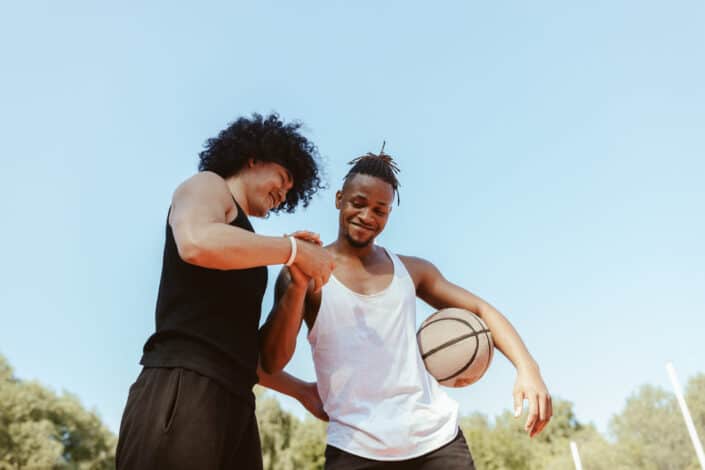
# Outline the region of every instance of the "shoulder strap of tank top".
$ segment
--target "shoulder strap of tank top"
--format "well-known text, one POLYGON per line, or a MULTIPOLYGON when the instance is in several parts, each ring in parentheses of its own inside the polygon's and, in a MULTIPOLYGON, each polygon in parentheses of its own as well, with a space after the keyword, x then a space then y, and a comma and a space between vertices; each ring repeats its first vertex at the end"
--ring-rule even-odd
POLYGON ((241 207, 237 201, 234 196, 231 195, 234 203, 237 209, 237 216, 228 225, 234 225, 240 227, 247 226, 251 227, 248 216, 241 207))
POLYGON ((394 268, 395 277, 410 277, 410 274, 401 260, 397 255, 386 248, 382 247, 393 262, 394 268))

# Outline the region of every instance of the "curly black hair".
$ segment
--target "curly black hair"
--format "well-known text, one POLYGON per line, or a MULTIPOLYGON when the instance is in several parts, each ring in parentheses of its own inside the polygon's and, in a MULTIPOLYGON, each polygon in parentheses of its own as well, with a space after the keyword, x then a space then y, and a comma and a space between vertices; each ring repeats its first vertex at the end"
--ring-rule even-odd
POLYGON ((241 117, 219 133, 217 137, 208 139, 204 145, 204 149, 199 155, 199 171, 213 171, 225 179, 239 172, 247 163, 250 158, 260 161, 279 163, 289 171, 293 180, 293 188, 288 191, 285 202, 271 211, 275 212, 284 211, 292 214, 300 202, 306 208, 315 192, 326 187, 321 180, 319 165, 320 158, 316 146, 298 132, 302 125, 299 121, 285 124, 275 112, 265 117, 255 112, 250 118, 241 117))

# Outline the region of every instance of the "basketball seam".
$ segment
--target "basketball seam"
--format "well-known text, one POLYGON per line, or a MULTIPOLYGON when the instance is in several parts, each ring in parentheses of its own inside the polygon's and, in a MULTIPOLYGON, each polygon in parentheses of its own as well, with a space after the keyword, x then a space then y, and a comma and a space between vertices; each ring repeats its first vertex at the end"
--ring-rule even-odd
POLYGON ((423 354, 422 357, 424 360, 429 356, 439 351, 440 350, 457 343, 464 340, 472 337, 476 337, 483 333, 485 333, 490 330, 483 330, 471 333, 455 338, 444 343, 438 346, 423 354))
MULTIPOLYGON (((450 376, 437 380, 441 382, 452 379, 460 374, 464 371, 471 365, 475 358, 479 350, 479 339, 475 344, 475 348, 474 352, 468 362, 461 368, 456 372, 450 376)), ((466 322, 465 322, 474 332, 476 331, 473 326, 466 322)))
MULTIPOLYGON (((462 319, 452 317, 448 318, 440 318, 429 321, 422 325, 417 334, 417 338, 423 330, 428 326, 434 323, 445 320, 453 320, 465 324, 474 332, 463 337, 452 340, 422 355, 424 362, 427 357, 443 348, 473 336, 476 337, 483 333, 488 340, 488 345, 490 349, 487 363, 482 374, 483 375, 489 367, 493 354, 493 349, 492 342, 487 334, 492 332, 488 329, 484 329, 480 331, 476 331, 472 324, 462 319)), ((479 351, 479 338, 475 345, 475 351, 470 359, 461 369, 449 376, 441 379, 436 379, 441 382, 452 379, 460 374, 464 371, 471 365, 479 351)), ((482 322, 482 320, 478 318, 482 322)))

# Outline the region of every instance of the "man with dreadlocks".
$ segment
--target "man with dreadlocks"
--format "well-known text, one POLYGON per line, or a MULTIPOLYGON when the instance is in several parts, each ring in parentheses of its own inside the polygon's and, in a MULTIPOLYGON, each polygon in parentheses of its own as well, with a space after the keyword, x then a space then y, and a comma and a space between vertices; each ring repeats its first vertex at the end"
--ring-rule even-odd
POLYGON ((382 151, 378 155, 368 154, 354 160, 334 201, 340 214, 338 239, 326 247, 336 262, 329 283, 317 292, 305 274, 295 266, 283 269, 277 282, 274 307, 262 330, 261 367, 271 375, 263 384, 296 397, 320 419, 330 419, 327 433, 326 470, 404 468, 424 470, 474 468, 472 457, 458 425, 458 406, 426 371, 415 339, 415 305, 417 296, 437 309, 455 307, 467 309, 481 317, 491 330, 496 346, 517 368, 517 378, 514 390, 515 416, 520 414, 524 398, 530 402, 530 413, 524 429, 532 437, 541 432, 552 416, 552 402, 536 363, 509 321, 488 303, 464 289, 446 280, 434 265, 420 258, 398 255, 373 243, 388 222, 395 196, 398 200, 398 168, 392 158, 382 151), (307 324, 318 384, 306 384, 281 371, 294 352, 297 334, 304 320, 307 324))

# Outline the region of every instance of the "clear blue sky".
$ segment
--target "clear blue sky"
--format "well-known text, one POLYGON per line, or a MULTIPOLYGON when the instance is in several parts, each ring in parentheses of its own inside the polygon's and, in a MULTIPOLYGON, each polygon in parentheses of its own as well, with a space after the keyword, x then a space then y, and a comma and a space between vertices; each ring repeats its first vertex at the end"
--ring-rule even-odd
MULTIPOLYGON (((535 356, 554 395, 573 401, 579 418, 602 428, 640 383, 669 386, 663 363, 673 359, 682 381, 705 368, 705 218, 705 3, 700 1, 493 2, 363 2, 201 2, 189 6, 172 2, 12 2, 0 12, 0 209, 2 216, 0 286, 0 352, 9 358, 19 376, 73 392, 117 430, 129 386, 138 373, 141 347, 152 330, 166 214, 173 188, 193 173, 202 143, 239 115, 277 110, 285 119, 301 119, 322 153, 330 189, 321 193, 307 211, 256 222, 260 233, 279 234, 303 227, 320 232, 326 242, 333 241, 337 229, 333 198, 349 159, 380 147, 383 139, 401 167, 401 202, 379 242, 399 253, 422 256, 435 263, 450 279, 492 302, 513 321, 535 356)), ((484 380, 470 388, 451 391, 465 413, 479 411, 492 416, 510 407, 514 368, 499 355, 484 380)), ((288 371, 313 380, 308 344, 302 340, 288 371)), ((271 284, 263 310, 271 306, 271 284)), ((419 322, 431 311, 421 306, 419 322)), ((292 400, 284 405, 302 415, 292 400)))

